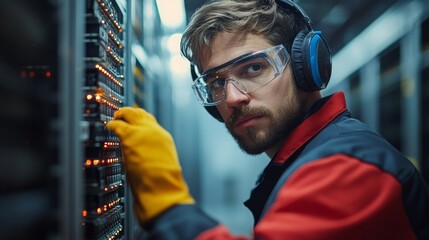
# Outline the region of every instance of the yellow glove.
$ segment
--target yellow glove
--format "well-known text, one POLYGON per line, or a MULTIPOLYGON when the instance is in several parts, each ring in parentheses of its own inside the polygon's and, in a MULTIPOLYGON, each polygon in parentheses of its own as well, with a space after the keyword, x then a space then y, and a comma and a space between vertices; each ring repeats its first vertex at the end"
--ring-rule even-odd
POLYGON ((157 216, 168 208, 178 204, 193 204, 195 201, 189 193, 187 185, 183 178, 174 142, 172 136, 158 124, 156 120, 151 114, 140 108, 125 107, 114 113, 114 119, 107 124, 108 129, 115 132, 119 137, 121 141, 123 154, 125 159, 125 166, 127 174, 127 178, 131 186, 135 200, 135 212, 141 224, 143 224, 157 216))

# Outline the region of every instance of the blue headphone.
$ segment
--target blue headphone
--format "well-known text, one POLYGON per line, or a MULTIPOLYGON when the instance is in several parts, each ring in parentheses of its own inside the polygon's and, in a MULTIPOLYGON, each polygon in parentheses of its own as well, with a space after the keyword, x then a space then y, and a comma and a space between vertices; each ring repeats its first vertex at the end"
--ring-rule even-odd
POLYGON ((307 29, 299 32, 294 39, 291 50, 291 63, 292 69, 296 83, 299 89, 309 92, 316 91, 326 88, 331 76, 332 63, 331 60, 331 52, 320 31, 314 31, 310 19, 302 9, 292 1, 288 0, 276 0, 277 4, 283 9, 289 9, 295 12, 303 19, 307 29))
MULTIPOLYGON (((292 70, 297 87, 301 90, 308 92, 318 91, 325 88, 327 86, 331 76, 332 65, 330 49, 320 31, 314 31, 310 19, 303 9, 290 0, 276 0, 276 2, 281 9, 293 11, 302 19, 307 29, 300 31, 293 40, 291 51, 291 62, 292 70)), ((213 117, 222 122, 224 122, 220 114, 217 110, 215 106, 205 107, 205 108, 213 117)), ((191 65, 191 74, 193 79, 197 79, 197 75, 193 65, 191 65)))

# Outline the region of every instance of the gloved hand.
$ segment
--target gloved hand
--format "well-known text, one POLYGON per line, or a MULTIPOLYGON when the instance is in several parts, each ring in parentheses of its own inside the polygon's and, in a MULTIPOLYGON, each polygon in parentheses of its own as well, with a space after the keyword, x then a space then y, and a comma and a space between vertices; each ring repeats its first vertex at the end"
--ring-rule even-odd
POLYGON ((164 129, 159 125, 154 117, 143 109, 130 107, 125 107, 114 113, 114 119, 107 124, 108 129, 115 132, 119 137, 121 141, 123 154, 125 159, 125 166, 128 180, 131 186, 135 200, 135 204, 134 209, 141 224, 144 224, 157 216, 168 208, 178 204, 193 204, 195 201, 189 193, 187 185, 183 178, 174 142, 172 136, 164 129))

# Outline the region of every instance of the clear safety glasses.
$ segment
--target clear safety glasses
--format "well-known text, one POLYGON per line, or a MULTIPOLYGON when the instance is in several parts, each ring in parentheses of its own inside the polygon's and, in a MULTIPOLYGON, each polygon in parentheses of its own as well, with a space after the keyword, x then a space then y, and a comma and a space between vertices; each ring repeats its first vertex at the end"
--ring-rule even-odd
POLYGON ((282 73, 290 58, 289 54, 282 44, 267 49, 247 54, 246 54, 225 63, 217 67, 208 70, 202 73, 199 77, 195 79, 192 85, 193 90, 199 102, 205 106, 215 106, 225 100, 226 96, 226 86, 229 81, 240 91, 245 94, 248 94, 264 86, 274 79, 282 73))

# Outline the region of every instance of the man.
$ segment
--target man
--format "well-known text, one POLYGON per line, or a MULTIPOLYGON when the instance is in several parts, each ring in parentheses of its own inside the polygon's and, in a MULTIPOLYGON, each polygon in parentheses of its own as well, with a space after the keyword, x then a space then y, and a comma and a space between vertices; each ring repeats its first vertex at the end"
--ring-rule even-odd
MULTIPOLYGON (((245 204, 253 212, 255 223, 252 239, 429 239, 429 192, 421 177, 411 163, 381 137, 357 120, 351 118, 346 106, 343 94, 339 93, 323 98, 320 92, 328 83, 331 71, 330 51, 320 32, 313 31, 308 16, 291 1, 255 0, 227 0, 210 2, 194 14, 182 38, 182 52, 193 64, 195 78, 192 87, 199 100, 214 117, 224 123, 242 149, 251 154, 265 153, 272 158, 245 204)), ((109 129, 115 131, 121 139, 128 177, 136 200, 135 211, 140 222, 154 239, 246 239, 232 236, 227 229, 198 209, 183 180, 173 141, 170 135, 158 125, 155 118, 140 108, 124 108, 115 113, 115 119, 107 125, 109 129)))

